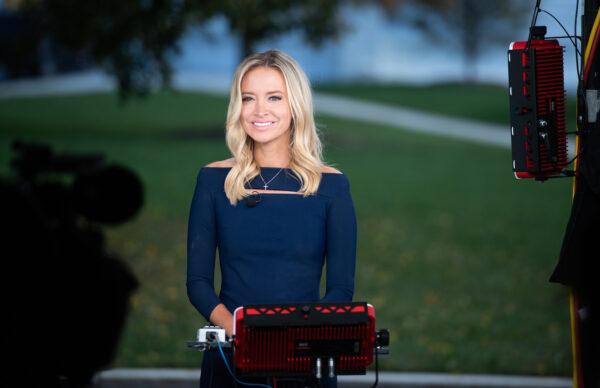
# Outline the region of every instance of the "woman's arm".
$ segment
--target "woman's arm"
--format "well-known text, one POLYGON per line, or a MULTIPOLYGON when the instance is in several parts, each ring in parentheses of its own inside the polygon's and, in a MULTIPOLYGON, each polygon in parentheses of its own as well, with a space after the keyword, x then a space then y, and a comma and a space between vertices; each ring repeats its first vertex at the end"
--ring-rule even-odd
POLYGON ((355 213, 349 187, 349 183, 345 175, 341 175, 342 183, 330 202, 327 215, 327 220, 326 285, 326 292, 322 301, 326 302, 351 301, 353 297, 356 255, 356 240, 357 230, 355 213))
POLYGON ((211 320, 213 311, 221 302, 214 290, 214 275, 216 244, 216 229, 214 199, 210 187, 211 183, 206 171, 201 170, 198 176, 190 211, 188 227, 187 254, 187 291, 190 301, 207 320, 211 320))

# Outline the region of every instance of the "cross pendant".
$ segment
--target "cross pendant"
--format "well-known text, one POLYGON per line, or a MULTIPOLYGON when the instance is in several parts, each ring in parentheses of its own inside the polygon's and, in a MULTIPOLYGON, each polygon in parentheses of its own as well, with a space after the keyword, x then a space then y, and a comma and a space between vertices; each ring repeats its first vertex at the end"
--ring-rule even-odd
POLYGON ((268 185, 264 184, 266 185, 263 186, 265 191, 266 190, 268 189, 268 185))

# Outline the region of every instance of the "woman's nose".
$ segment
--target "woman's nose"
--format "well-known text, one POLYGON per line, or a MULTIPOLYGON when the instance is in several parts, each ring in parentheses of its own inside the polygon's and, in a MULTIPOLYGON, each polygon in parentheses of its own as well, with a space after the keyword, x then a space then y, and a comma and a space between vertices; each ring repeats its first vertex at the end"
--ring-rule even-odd
POLYGON ((267 110, 266 103, 260 99, 257 99, 257 101, 255 105, 255 114, 258 116, 263 116, 267 114, 268 113, 267 110))

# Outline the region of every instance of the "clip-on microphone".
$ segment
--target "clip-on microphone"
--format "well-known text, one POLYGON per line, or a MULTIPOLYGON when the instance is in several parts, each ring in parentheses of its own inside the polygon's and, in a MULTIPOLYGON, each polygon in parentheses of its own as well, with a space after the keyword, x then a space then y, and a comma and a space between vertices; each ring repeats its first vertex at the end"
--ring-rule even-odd
POLYGON ((245 204, 246 202, 247 207, 254 207, 259 203, 261 202, 261 198, 259 193, 257 191, 253 191, 252 194, 244 198, 245 204))

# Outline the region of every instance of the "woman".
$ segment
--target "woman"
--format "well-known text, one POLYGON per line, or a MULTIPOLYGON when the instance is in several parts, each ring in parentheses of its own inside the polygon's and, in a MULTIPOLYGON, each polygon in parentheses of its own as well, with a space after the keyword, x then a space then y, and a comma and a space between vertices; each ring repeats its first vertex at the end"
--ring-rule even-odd
MULTIPOLYGON (((238 306, 251 304, 332 301, 350 301, 353 295, 356 242, 356 221, 347 177, 335 169, 324 165, 321 156, 321 145, 314 122, 311 91, 308 79, 296 61, 280 51, 272 50, 247 57, 238 67, 232 82, 226 127, 226 139, 232 158, 212 163, 201 169, 191 207, 188 234, 188 264, 187 287, 190 301, 206 319, 232 333, 232 313, 238 306), (219 296, 215 295, 214 282, 215 251, 218 246, 222 282, 219 296), (319 298, 320 277, 326 261, 326 291, 323 298, 319 298)), ((203 360, 201 386, 232 387, 233 383, 218 354, 206 353, 203 360)))

